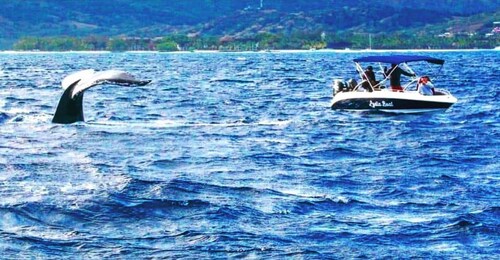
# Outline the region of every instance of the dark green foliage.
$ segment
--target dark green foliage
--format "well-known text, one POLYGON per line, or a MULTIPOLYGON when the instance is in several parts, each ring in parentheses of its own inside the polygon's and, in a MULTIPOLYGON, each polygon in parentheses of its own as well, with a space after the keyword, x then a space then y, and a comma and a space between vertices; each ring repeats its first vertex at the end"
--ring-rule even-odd
POLYGON ((55 51, 70 51, 93 50, 92 46, 89 43, 82 39, 71 37, 50 37, 44 38, 28 37, 20 40, 14 44, 14 50, 32 50, 55 51))
POLYGON ((176 51, 178 50, 177 43, 171 40, 162 40, 156 45, 156 49, 159 51, 168 51, 166 52, 176 51))
MULTIPOLYGON (((31 37, 22 39, 15 44, 14 50, 23 50, 59 51, 82 50, 105 50, 116 51, 139 50, 174 51, 183 50, 209 50, 232 51, 251 51, 285 49, 301 49, 305 50, 329 48, 338 49, 366 49, 370 47, 367 34, 354 34, 350 33, 338 34, 295 32, 288 35, 267 33, 259 33, 253 38, 237 39, 227 36, 218 38, 214 37, 185 37, 177 35, 171 35, 159 40, 144 38, 114 38, 110 39, 102 38, 95 41, 95 37, 79 38, 66 37, 62 38, 39 38, 31 37)), ((492 48, 500 45, 500 37, 486 37, 482 35, 460 35, 450 38, 420 35, 414 35, 406 33, 394 33, 392 34, 380 34, 372 36, 372 49, 449 49, 492 48)))
POLYGON ((110 39, 107 43, 107 50, 113 51, 116 52, 125 51, 129 49, 129 47, 127 43, 128 42, 123 39, 117 38, 113 39, 110 39))

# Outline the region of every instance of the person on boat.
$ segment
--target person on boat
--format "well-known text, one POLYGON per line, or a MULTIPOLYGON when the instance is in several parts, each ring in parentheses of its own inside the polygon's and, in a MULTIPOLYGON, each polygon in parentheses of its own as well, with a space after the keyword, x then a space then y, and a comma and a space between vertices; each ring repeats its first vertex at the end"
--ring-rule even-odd
POLYGON ((374 86, 378 84, 378 83, 376 80, 375 74, 373 71, 373 67, 369 65, 363 73, 363 79, 366 80, 362 85, 363 88, 368 91, 371 92, 374 90, 374 86))
POLYGON ((385 71, 385 73, 386 77, 390 77, 390 83, 392 91, 403 91, 403 89, 400 82, 401 74, 411 77, 415 76, 415 74, 407 72, 399 67, 398 64, 391 64, 391 68, 385 71))
POLYGON ((370 82, 376 82, 376 77, 374 71, 373 73, 373 68, 372 66, 368 66, 365 71, 366 72, 364 72, 367 78, 370 82))
POLYGON ((423 95, 434 95, 435 93, 434 87, 430 80, 431 79, 427 76, 424 76, 419 79, 419 81, 417 87, 418 92, 423 95))

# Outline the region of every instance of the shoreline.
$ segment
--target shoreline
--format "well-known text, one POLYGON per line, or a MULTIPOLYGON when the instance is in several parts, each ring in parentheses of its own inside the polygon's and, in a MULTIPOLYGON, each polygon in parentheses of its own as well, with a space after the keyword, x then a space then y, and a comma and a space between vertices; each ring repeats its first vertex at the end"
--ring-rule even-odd
POLYGON ((272 50, 250 51, 230 51, 232 52, 213 50, 205 50, 183 51, 162 52, 158 51, 126 51, 122 52, 102 51, 24 51, 4 50, 0 50, 0 54, 74 54, 107 54, 116 53, 120 54, 124 53, 131 54, 184 54, 201 53, 214 54, 212 53, 228 54, 235 53, 233 54, 264 53, 377 53, 400 52, 470 52, 493 51, 500 51, 499 47, 492 49, 365 49, 361 50, 355 49, 330 49, 308 50, 272 50))

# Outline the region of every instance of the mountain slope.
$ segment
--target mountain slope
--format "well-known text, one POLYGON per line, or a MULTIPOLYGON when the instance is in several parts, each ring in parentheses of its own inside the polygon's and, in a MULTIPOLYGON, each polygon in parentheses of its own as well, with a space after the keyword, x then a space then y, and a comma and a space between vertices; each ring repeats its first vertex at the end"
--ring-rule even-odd
MULTIPOLYGON (((237 38, 249 37, 256 33, 265 32, 287 34, 304 31, 323 31, 332 33, 345 32, 365 32, 374 33, 407 30, 411 28, 423 28, 433 24, 443 24, 454 19, 482 13, 491 14, 500 9, 498 0, 437 0, 390 0, 384 1, 362 0, 355 1, 347 0, 272 0, 241 0, 237 1, 229 0, 140 1, 132 0, 116 0, 112 1, 92 0, 0 0, 0 48, 4 48, 21 37, 32 36, 42 37, 51 36, 75 36, 100 35, 113 36, 117 35, 155 37, 173 33, 211 35, 219 36, 228 35, 237 38)), ((491 26, 482 24, 479 28, 491 26)), ((492 22, 485 18, 487 24, 492 22)))

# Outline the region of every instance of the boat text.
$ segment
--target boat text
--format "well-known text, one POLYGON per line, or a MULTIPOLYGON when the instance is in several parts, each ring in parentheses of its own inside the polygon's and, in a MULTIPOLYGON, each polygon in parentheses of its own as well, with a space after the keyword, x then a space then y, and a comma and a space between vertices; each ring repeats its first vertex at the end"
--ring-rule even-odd
POLYGON ((369 105, 369 106, 373 108, 386 107, 394 107, 393 102, 378 101, 374 101, 370 100, 369 105))

